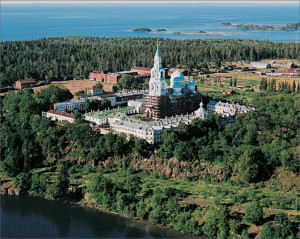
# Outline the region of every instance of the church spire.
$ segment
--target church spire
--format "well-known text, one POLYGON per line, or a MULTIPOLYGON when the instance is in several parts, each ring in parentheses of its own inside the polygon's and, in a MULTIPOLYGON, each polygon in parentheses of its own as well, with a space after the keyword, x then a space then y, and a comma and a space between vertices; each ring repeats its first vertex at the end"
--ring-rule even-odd
POLYGON ((158 38, 157 41, 157 48, 154 59, 154 65, 152 69, 151 70, 151 77, 149 83, 149 94, 154 95, 164 95, 167 93, 166 86, 167 88, 167 84, 165 78, 165 71, 163 67, 162 66, 162 60, 161 55, 159 49, 158 38))

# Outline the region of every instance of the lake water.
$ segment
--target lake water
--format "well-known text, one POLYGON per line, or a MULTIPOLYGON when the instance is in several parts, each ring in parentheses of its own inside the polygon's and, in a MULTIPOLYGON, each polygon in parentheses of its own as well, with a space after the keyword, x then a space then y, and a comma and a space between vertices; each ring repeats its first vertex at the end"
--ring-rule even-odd
POLYGON ((146 223, 139 222, 114 215, 103 213, 96 210, 58 201, 51 201, 41 198, 24 196, 20 197, 8 196, 1 196, 1 238, 187 238, 204 239, 208 237, 193 237, 188 235, 154 226, 146 223))
POLYGON ((117 37, 145 37, 188 38, 231 38, 254 39, 276 41, 299 41, 299 31, 287 31, 269 32, 263 31, 257 32, 232 29, 232 26, 223 26, 218 24, 226 21, 235 24, 241 23, 256 24, 285 24, 299 21, 299 5, 295 4, 233 4, 225 3, 212 5, 207 3, 187 4, 176 4, 130 4, 116 5, 105 4, 83 5, 49 5, 45 4, 19 5, 13 5, 5 4, 1 5, 1 41, 24 40, 28 40, 48 37, 71 36, 77 35, 84 36, 117 37), (158 28, 164 28, 172 32, 195 31, 218 32, 223 34, 222 36, 208 35, 158 35, 149 33, 133 32, 127 31, 141 27, 148 27, 154 30, 158 28))

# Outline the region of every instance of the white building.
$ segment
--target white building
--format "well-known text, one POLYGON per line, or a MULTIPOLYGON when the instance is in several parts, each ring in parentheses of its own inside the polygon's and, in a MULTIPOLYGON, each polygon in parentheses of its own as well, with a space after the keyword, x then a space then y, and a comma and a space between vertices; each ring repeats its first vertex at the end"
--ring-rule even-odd
POLYGON ((147 122, 142 122, 128 119, 126 120, 121 120, 116 122, 110 123, 111 130, 115 133, 123 133, 127 135, 132 135, 139 138, 146 140, 149 144, 157 144, 163 142, 163 136, 164 132, 168 129, 177 129, 180 122, 182 122, 190 125, 191 121, 197 116, 193 115, 185 115, 153 121, 147 122))
POLYGON ((103 89, 101 88, 97 88, 99 87, 92 86, 91 88, 87 90, 87 93, 91 95, 92 96, 98 95, 103 93, 103 89))
POLYGON ((267 63, 257 62, 251 62, 250 67, 265 69, 270 69, 272 68, 271 64, 267 63))
POLYGON ((83 111, 86 99, 90 102, 95 99, 99 100, 99 98, 95 97, 87 97, 85 98, 79 98, 73 99, 66 101, 53 104, 54 108, 56 111, 71 112, 83 111))
POLYGON ((62 112, 60 111, 50 110, 47 112, 42 112, 42 116, 44 116, 51 119, 51 120, 63 122, 61 121, 67 121, 71 123, 75 123, 74 122, 73 114, 62 112))
POLYGON ((253 107, 249 107, 237 104, 232 104, 219 101, 220 102, 214 101, 210 101, 207 106, 207 112, 209 113, 213 113, 220 114, 224 119, 224 123, 231 123, 235 122, 235 118, 237 113, 246 113, 250 111, 251 110, 255 110, 255 108, 253 107))
POLYGON ((207 117, 207 112, 203 107, 204 105, 201 100, 200 107, 200 108, 193 113, 196 115, 196 116, 201 118, 202 119, 206 119, 207 117))
POLYGON ((136 100, 132 100, 128 101, 128 106, 135 107, 137 111, 136 113, 140 114, 143 113, 143 99, 140 99, 136 100))

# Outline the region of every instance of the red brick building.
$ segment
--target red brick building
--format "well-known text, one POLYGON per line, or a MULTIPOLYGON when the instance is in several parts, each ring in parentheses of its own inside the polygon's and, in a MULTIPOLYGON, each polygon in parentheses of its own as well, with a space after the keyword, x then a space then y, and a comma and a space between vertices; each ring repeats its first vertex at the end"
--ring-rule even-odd
POLYGON ((89 75, 89 79, 91 80, 103 82, 106 82, 106 74, 109 72, 107 71, 92 71, 94 72, 90 72, 89 75))
POLYGON ((276 67, 287 68, 292 69, 290 68, 294 68, 297 66, 293 63, 284 63, 273 61, 268 62, 270 63, 272 67, 276 67))
POLYGON ((151 75, 151 68, 141 67, 133 67, 135 68, 131 68, 131 71, 137 72, 138 75, 149 76, 151 75))
POLYGON ((110 73, 106 74, 106 81, 104 82, 117 83, 119 79, 121 76, 121 74, 119 73, 110 73))
POLYGON ((19 80, 15 82, 15 87, 21 90, 25 88, 31 88, 35 86, 36 86, 36 81, 32 79, 30 80, 19 80))

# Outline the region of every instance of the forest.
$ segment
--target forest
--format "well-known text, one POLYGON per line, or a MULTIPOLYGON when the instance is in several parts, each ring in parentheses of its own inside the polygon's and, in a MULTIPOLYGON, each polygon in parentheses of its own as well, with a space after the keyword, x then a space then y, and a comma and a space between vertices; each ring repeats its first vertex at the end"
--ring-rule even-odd
MULTIPOLYGON (((17 93, 10 93, 4 99, 1 114, 1 157, 0 166, 2 175, 14 177, 13 185, 34 195, 42 195, 50 199, 57 199, 69 194, 68 189, 70 185, 77 185, 81 190, 77 191, 76 196, 82 199, 83 195, 88 195, 108 211, 118 212, 125 215, 148 220, 152 223, 197 235, 202 234, 215 238, 249 238, 248 228, 254 225, 262 226, 261 238, 293 238, 297 233, 295 221, 300 217, 285 214, 285 210, 295 211, 299 206, 295 196, 299 166, 296 149, 300 138, 299 122, 299 94, 293 93, 288 94, 268 91, 257 93, 253 92, 251 104, 258 110, 238 116, 236 123, 223 125, 219 117, 213 115, 205 120, 194 120, 191 125, 181 124, 177 130, 164 132, 164 144, 154 146, 141 139, 119 135, 110 134, 102 135, 94 130, 77 114, 75 124, 66 123, 61 125, 41 116, 41 111, 52 103, 63 100, 71 96, 67 89, 56 86, 51 86, 35 94, 30 88, 17 93), (153 157, 166 159, 171 169, 174 161, 192 163, 179 170, 204 172, 205 178, 189 177, 180 180, 168 178, 163 172, 149 173, 145 171, 132 168, 131 163, 135 155, 146 160, 151 152, 153 157), (205 205, 183 202, 189 195, 194 194, 193 185, 203 185, 206 189, 199 194, 214 198, 213 202, 205 205), (194 160, 199 159, 209 165, 229 169, 222 182, 216 181, 214 176, 194 160), (101 162, 116 157, 122 158, 118 164, 106 167, 98 166, 101 162), (275 176, 281 172, 290 175, 286 182, 275 176), (231 207, 242 206, 246 211, 236 212, 231 207), (277 211, 267 215, 265 209, 277 211)), ((204 102, 211 100, 204 95, 204 102)))
MULTIPOLYGON (((135 66, 152 67, 157 42, 155 38, 110 38, 88 37, 62 37, 58 38, 45 38, 37 40, 25 41, 9 41, 0 43, 2 56, 0 60, 1 69, 0 82, 0 87, 11 85, 17 80, 30 78, 39 79, 46 79, 50 81, 54 79, 61 80, 67 75, 72 75, 75 77, 83 76, 88 79, 88 73, 94 70, 108 70, 112 72, 124 70, 128 70, 135 66)), ((229 39, 204 39, 186 40, 166 39, 161 38, 159 41, 164 67, 183 67, 189 69, 199 69, 204 66, 205 68, 209 62, 215 62, 219 67, 222 61, 258 61, 262 59, 275 59, 284 58, 295 59, 299 58, 300 43, 288 42, 290 43, 251 40, 229 39)))

